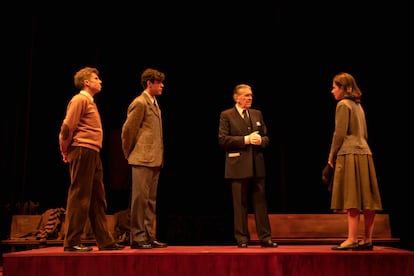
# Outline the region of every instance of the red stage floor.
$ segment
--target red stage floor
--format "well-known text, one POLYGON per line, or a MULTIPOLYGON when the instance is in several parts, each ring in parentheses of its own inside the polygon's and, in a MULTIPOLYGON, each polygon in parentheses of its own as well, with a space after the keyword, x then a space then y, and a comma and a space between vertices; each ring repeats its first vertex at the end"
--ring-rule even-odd
POLYGON ((252 275, 256 276, 269 275, 285 276, 290 275, 331 275, 340 276, 344 275, 355 276, 359 275, 414 276, 414 252, 390 247, 376 246, 373 251, 332 251, 330 245, 281 245, 277 248, 262 248, 258 246, 250 246, 244 250, 235 246, 171 246, 162 249, 136 250, 127 247, 123 250, 117 251, 98 251, 96 246, 92 252, 78 253, 64 252, 62 247, 51 247, 3 254, 3 276, 52 275, 85 275, 90 276, 97 275, 101 276, 118 275, 126 276, 131 275, 166 275, 170 276, 201 275, 252 275))

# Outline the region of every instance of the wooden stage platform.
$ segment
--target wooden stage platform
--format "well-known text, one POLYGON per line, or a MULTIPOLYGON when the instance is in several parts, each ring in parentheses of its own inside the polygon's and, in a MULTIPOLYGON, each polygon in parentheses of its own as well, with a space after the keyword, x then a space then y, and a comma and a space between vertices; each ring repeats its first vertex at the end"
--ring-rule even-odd
POLYGON ((204 246, 170 246, 166 248, 144 250, 130 249, 129 245, 125 249, 118 251, 99 251, 95 245, 93 251, 84 253, 64 252, 63 247, 57 246, 7 253, 3 253, 3 276, 57 275, 64 276, 74 275, 87 276, 119 276, 140 275, 197 276, 209 275, 220 276, 242 275, 267 276, 298 276, 317 275, 354 276, 358 275, 393 276, 414 276, 414 252, 397 248, 382 246, 374 246, 374 251, 335 251, 331 250, 332 245, 281 245, 277 248, 263 248, 257 245, 252 245, 247 248, 239 248, 233 245, 217 246, 204 246))

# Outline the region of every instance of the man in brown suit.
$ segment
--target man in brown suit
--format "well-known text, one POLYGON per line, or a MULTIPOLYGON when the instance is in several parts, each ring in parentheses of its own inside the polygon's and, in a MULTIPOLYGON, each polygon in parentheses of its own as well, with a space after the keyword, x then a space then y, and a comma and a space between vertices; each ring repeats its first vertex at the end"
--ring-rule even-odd
POLYGON ((277 244, 271 240, 271 229, 268 215, 267 204, 265 189, 265 167, 263 151, 269 144, 269 138, 267 135, 267 129, 263 119, 261 111, 256 109, 251 109, 253 94, 251 87, 246 84, 241 84, 236 86, 233 92, 233 97, 235 102, 235 106, 221 112, 220 116, 218 137, 220 146, 223 147, 226 153, 225 164, 225 179, 230 181, 232 189, 234 216, 234 234, 238 247, 246 248, 250 239, 250 235, 248 231, 248 192, 252 190, 252 203, 255 217, 258 236, 262 247, 277 247, 277 244))
POLYGON ((167 247, 167 244, 156 240, 156 234, 154 230, 154 225, 156 213, 156 200, 159 176, 161 167, 163 166, 164 158, 163 134, 161 113, 155 96, 161 96, 164 86, 165 73, 148 67, 141 75, 141 85, 144 89, 142 93, 133 100, 128 107, 127 116, 122 128, 121 136, 123 153, 132 169, 131 217, 131 229, 130 236, 131 248, 136 249, 146 249, 167 247))

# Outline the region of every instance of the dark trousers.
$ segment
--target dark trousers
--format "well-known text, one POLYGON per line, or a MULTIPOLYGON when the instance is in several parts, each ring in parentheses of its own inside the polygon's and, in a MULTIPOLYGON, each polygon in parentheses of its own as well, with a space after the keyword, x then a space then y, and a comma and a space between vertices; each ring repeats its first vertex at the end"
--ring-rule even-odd
POLYGON ((250 239, 250 235, 248 231, 248 206, 249 198, 248 192, 251 191, 251 202, 255 216, 256 228, 259 240, 264 241, 271 239, 271 233, 265 189, 265 178, 251 178, 249 179, 235 179, 231 180, 233 201, 234 219, 234 235, 237 243, 247 243, 250 239), (250 187, 247 185, 253 185, 250 187))
POLYGON ((102 164, 99 152, 83 147, 71 147, 68 154, 69 164, 69 168, 71 183, 68 191, 65 224, 66 229, 64 242, 64 246, 68 247, 80 244, 82 235, 86 224, 89 218, 92 230, 94 234, 98 247, 106 246, 114 242, 113 238, 108 230, 106 213, 107 209, 107 204, 105 196, 105 191, 103 181, 103 175, 102 164))

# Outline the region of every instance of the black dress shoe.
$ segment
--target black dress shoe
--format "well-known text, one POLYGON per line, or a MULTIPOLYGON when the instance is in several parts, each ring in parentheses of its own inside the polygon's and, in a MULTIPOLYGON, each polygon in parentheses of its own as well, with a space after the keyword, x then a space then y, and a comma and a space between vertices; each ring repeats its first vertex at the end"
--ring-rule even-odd
POLYGON ((357 247, 352 249, 352 250, 357 251, 371 251, 373 250, 373 246, 372 242, 367 242, 369 243, 358 244, 357 247))
POLYGON ((154 248, 164 248, 168 246, 167 243, 160 242, 156 240, 155 240, 151 242, 151 246, 154 248))
POLYGON ((261 247, 271 248, 275 248, 278 247, 277 243, 272 241, 273 240, 269 240, 265 241, 261 241, 260 243, 261 247))
POLYGON ((152 247, 152 245, 150 243, 146 242, 139 242, 137 243, 132 243, 130 247, 132 249, 151 249, 152 247))
POLYGON ((247 248, 248 246, 248 244, 246 243, 239 243, 238 246, 240 248, 247 248))
POLYGON ((92 247, 87 246, 80 244, 78 245, 77 245, 69 247, 64 247, 64 251, 69 252, 87 252, 92 251, 92 247))
POLYGON ((352 243, 348 245, 342 246, 341 245, 335 246, 330 249, 335 250, 355 250, 358 246, 358 242, 354 242, 356 243, 352 243))
POLYGON ((114 243, 107 246, 101 247, 99 247, 99 249, 100 251, 105 250, 119 250, 124 249, 124 245, 118 244, 119 243, 114 243))

